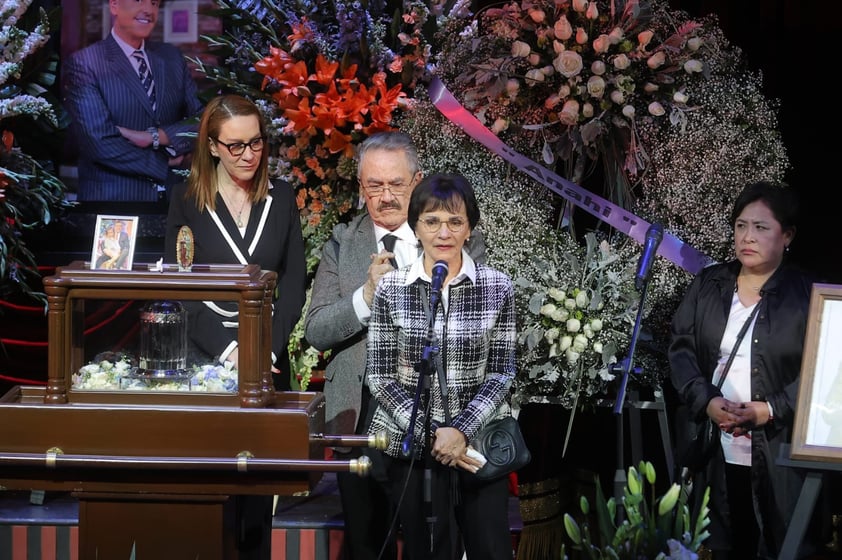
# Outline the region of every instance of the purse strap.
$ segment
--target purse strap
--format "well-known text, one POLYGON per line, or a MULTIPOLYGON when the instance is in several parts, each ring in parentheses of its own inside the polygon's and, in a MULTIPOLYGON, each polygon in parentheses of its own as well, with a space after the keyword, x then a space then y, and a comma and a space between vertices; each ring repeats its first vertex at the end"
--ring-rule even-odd
POLYGON ((737 336, 736 341, 720 376, 716 384, 717 389, 721 389, 725 379, 729 371, 738 349, 742 341, 760 306, 762 299, 755 306, 741 328, 737 336))

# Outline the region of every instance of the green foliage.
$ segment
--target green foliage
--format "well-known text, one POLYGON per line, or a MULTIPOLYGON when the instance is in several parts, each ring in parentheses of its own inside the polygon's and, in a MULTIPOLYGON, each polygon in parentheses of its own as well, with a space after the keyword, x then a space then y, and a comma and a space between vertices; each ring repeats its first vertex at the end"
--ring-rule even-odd
MULTIPOLYGON (((580 497, 580 508, 582 515, 579 522, 570 513, 564 516, 565 531, 573 543, 573 548, 581 553, 581 557, 592 560, 613 559, 633 560, 656 559, 696 559, 698 550, 709 535, 707 528, 710 522, 708 505, 710 489, 706 487, 701 508, 696 520, 691 520, 687 489, 674 483, 663 496, 657 497, 655 487, 656 475, 653 465, 649 462, 641 461, 638 469, 632 466, 628 470, 628 476, 622 504, 618 504, 615 497, 606 499, 598 483, 595 507, 593 513, 586 497, 580 497), (594 531, 591 524, 595 521, 596 526, 594 531)), ((563 549, 562 559, 568 558, 563 549)))

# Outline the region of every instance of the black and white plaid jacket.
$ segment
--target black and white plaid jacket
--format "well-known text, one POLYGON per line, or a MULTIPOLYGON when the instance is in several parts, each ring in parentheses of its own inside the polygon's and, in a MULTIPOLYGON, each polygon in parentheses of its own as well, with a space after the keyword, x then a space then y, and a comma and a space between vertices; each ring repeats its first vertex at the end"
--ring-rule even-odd
MULTIPOLYGON (((439 307, 435 315, 434 329, 447 382, 448 402, 453 426, 463 432, 470 442, 488 421, 511 414, 507 398, 515 373, 516 331, 514 290, 510 278, 503 273, 487 266, 475 263, 463 250, 463 265, 459 275, 446 287, 442 299, 447 304, 439 307)), ((368 387, 379 404, 368 433, 388 432, 390 439, 386 454, 400 457, 400 447, 409 427, 419 374, 416 369, 428 344, 428 322, 422 292, 429 295, 430 281, 423 269, 423 258, 410 266, 386 274, 379 283, 375 293, 368 333, 366 371, 368 387)), ((446 422, 438 376, 434 369, 430 381, 432 430, 446 422)), ((425 425, 424 403, 420 403, 414 427, 416 450, 421 448, 425 425)))

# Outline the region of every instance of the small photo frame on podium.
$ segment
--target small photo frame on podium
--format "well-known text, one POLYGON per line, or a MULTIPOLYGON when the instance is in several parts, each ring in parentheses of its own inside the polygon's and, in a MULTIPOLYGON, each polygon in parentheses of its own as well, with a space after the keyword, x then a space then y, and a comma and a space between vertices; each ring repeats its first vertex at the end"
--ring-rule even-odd
POLYGON ((97 215, 90 265, 90 269, 115 270, 131 270, 133 262, 138 226, 138 216, 97 215))
POLYGON ((837 462, 842 462, 842 347, 839 343, 842 338, 842 285, 814 284, 811 297, 803 354, 791 449, 792 459, 837 462))

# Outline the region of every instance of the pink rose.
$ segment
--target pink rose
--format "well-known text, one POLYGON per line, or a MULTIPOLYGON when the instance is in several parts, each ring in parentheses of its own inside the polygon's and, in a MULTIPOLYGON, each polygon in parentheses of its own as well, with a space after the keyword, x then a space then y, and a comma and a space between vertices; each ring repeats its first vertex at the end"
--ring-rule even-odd
POLYGON ((631 105, 625 105, 622 110, 622 114, 628 118, 629 119, 633 119, 635 114, 635 108, 631 105))
POLYGON ((625 102, 625 98, 622 92, 618 90, 613 90, 610 94, 610 98, 612 102, 619 105, 625 102))
POLYGON ((651 102, 648 106, 648 111, 651 115, 656 116, 661 116, 665 114, 665 110, 663 106, 659 102, 655 101, 656 102, 651 102))
POLYGON ((590 2, 586 11, 586 18, 590 20, 595 20, 599 18, 599 14, 596 2, 590 2))
POLYGON ((659 51, 650 56, 647 60, 647 65, 649 68, 654 70, 658 68, 663 65, 666 59, 665 53, 663 51, 659 51))
POLYGON ((591 72, 596 75, 602 75, 606 72, 606 67, 605 63, 601 60, 594 60, 591 65, 591 72))
POLYGON ((569 39, 572 35, 573 31, 572 27, 570 23, 566 17, 566 15, 562 14, 559 19, 555 22, 553 30, 556 38, 565 41, 569 39))
POLYGON ((578 101, 571 99, 565 102, 561 111, 559 114, 559 121, 565 125, 576 125, 578 121, 579 105, 578 101))
POLYGON ((653 31, 649 30, 645 30, 647 31, 640 32, 637 37, 639 43, 639 47, 642 51, 649 44, 652 39, 654 35, 653 31))
POLYGON ((616 45, 620 43, 624 38, 624 31, 619 27, 615 27, 609 34, 609 38, 612 45, 616 45))
POLYGON ((537 23, 541 23, 545 20, 546 16, 545 12, 540 9, 529 9, 529 15, 533 22, 537 23))
POLYGON ((581 45, 585 44, 588 40, 588 35, 586 31, 582 27, 578 27, 576 31, 576 40, 575 38, 577 44, 581 45))
POLYGON ((602 34, 593 41, 593 48, 595 52, 600 54, 607 52, 611 44, 608 35, 602 34))
POLYGON ((581 13, 586 11, 588 4, 588 0, 573 0, 573 7, 574 11, 581 13))

